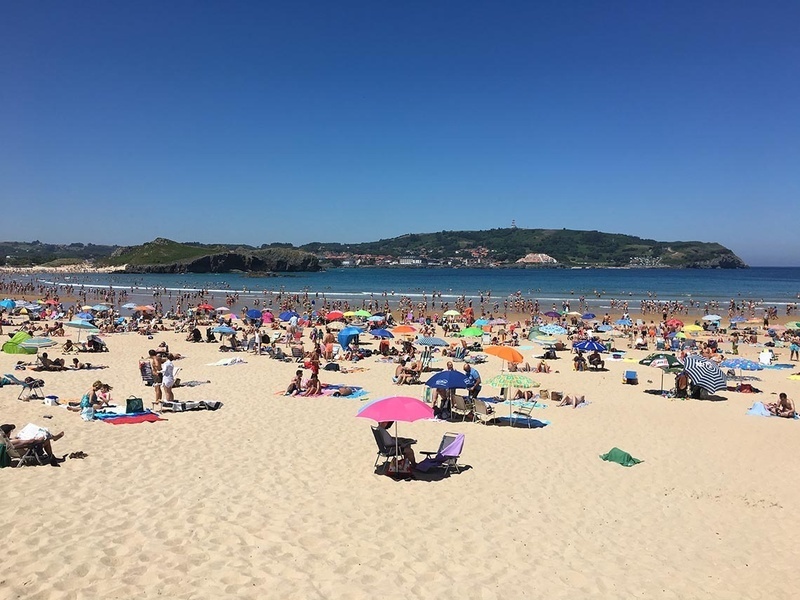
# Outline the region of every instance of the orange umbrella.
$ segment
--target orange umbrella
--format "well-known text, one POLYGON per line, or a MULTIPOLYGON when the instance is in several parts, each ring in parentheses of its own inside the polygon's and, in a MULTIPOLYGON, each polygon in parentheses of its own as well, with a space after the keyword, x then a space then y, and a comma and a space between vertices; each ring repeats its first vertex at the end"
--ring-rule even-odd
POLYGON ((156 311, 154 307, 150 305, 139 305, 141 306, 137 306, 133 309, 136 311, 147 312, 151 312, 156 311))
POLYGON ((393 334, 394 333, 412 333, 416 332, 416 330, 413 326, 407 325, 402 325, 395 327, 391 330, 393 334))
POLYGON ((512 347, 506 346, 484 346, 483 352, 496 356, 507 362, 516 363, 521 363, 524 359, 522 354, 512 347))

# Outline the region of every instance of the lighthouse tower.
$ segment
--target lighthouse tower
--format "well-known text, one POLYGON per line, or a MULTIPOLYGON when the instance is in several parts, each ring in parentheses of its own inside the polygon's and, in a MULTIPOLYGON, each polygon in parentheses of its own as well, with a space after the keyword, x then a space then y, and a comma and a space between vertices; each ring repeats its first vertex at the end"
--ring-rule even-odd
POLYGON ((512 229, 516 229, 517 228, 516 224, 515 219, 512 219, 511 226, 512 229))

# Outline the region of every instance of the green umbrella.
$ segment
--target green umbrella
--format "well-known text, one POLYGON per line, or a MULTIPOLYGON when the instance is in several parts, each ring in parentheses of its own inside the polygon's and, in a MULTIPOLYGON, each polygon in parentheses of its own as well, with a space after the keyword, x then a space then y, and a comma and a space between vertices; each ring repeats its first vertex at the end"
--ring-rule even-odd
POLYGON ((373 315, 368 311, 363 309, 359 309, 361 310, 355 311, 354 315, 356 316, 365 317, 369 317, 373 315))
POLYGON ((483 330, 477 327, 470 327, 461 331, 461 335, 465 337, 480 337, 484 334, 483 330))
MULTIPOLYGON (((504 396, 504 400, 508 401, 507 395, 508 391, 511 387, 524 388, 535 388, 540 386, 540 384, 523 375, 512 373, 501 373, 488 381, 487 384, 493 387, 501 388, 505 390, 504 396)), ((509 418, 513 426, 513 419, 512 405, 509 401, 509 418)))
POLYGON ((639 364, 655 367, 662 369, 661 382, 661 392, 663 392, 663 380, 665 371, 673 373, 683 371, 683 364, 674 354, 663 352, 658 352, 649 355, 643 359, 639 361, 639 364))
POLYGON ((800 321, 793 321, 786 323, 786 325, 785 325, 788 329, 799 330, 800 330, 800 321))

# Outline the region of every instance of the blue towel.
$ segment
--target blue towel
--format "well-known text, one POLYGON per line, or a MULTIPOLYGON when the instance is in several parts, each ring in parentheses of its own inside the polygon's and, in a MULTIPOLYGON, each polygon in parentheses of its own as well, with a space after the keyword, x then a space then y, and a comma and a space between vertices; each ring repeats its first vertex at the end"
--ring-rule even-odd
POLYGON ((771 417, 772 415, 766 408, 762 402, 755 402, 746 414, 754 416, 771 417))

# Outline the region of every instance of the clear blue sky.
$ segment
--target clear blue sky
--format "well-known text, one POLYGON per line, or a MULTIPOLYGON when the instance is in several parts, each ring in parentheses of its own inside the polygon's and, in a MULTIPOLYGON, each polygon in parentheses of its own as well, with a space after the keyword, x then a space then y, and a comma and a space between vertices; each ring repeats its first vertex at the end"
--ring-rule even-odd
POLYGON ((720 241, 753 265, 800 265, 800 239, 796 227, 800 196, 800 2, 707 1, 489 2, 454 1, 394 2, 117 2, 107 0, 72 2, 0 2, 0 239, 136 244, 161 236, 181 241, 248 243, 373 240, 413 232, 517 226, 595 229, 666 240, 720 241))

